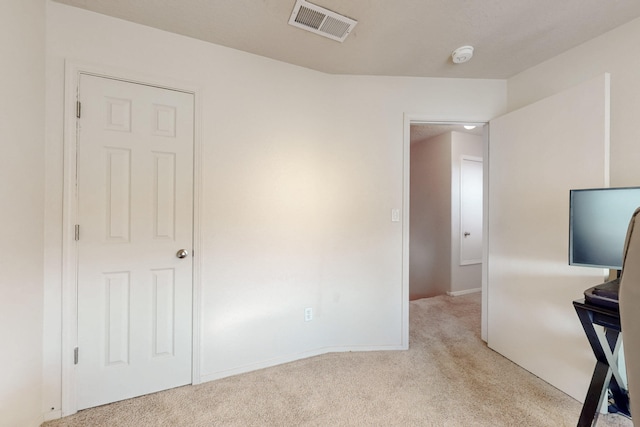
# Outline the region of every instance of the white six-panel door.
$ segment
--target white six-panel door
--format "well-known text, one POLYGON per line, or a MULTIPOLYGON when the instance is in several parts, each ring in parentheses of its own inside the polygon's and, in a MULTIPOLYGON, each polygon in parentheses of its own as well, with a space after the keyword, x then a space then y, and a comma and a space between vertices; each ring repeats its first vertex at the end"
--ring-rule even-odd
POLYGON ((192 94, 83 74, 80 79, 79 98, 81 102, 77 152, 78 216, 79 229, 78 252, 78 323, 77 408, 82 409, 191 383, 192 339, 192 279, 194 99, 192 94), (182 248, 189 253, 181 259, 176 255, 182 248))

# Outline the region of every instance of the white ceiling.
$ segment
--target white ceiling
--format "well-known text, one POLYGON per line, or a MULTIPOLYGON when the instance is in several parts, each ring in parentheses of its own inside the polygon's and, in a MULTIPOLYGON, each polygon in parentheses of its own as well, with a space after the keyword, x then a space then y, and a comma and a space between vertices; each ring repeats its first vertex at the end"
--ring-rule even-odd
POLYGON ((483 135, 483 129, 484 125, 480 124, 474 129, 468 130, 464 128, 464 124, 425 123, 418 123, 410 125, 410 144, 427 140, 436 136, 454 131, 458 132, 467 133, 480 136, 483 135))
POLYGON ((640 0, 340 0, 311 0, 315 4, 357 20, 358 24, 343 44, 287 25, 296 0, 55 0, 60 2, 172 32, 328 73, 341 74, 473 78, 507 78, 633 19, 640 16, 640 0), (450 58, 451 51, 463 45, 474 45, 474 58, 468 63, 454 65, 450 58))

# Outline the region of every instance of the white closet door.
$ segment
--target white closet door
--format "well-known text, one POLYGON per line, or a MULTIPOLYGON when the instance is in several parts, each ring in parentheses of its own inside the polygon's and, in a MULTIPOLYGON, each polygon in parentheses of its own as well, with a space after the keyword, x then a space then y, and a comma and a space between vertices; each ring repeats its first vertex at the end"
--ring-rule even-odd
POLYGON ((81 117, 79 121, 78 156, 78 213, 80 232, 78 244, 78 334, 79 362, 77 368, 78 410, 191 383, 192 274, 194 101, 192 94, 82 74, 80 82, 81 117), (183 248, 190 254, 181 259, 175 255, 183 248))

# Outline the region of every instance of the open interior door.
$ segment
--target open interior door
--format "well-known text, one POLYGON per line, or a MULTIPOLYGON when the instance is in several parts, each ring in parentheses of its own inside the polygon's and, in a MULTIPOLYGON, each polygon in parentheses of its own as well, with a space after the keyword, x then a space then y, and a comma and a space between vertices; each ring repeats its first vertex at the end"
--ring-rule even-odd
POLYGON ((581 297, 584 290, 603 281, 604 270, 568 265, 569 189, 607 187, 609 172, 609 75, 604 75, 490 121, 488 252, 488 343, 490 347, 580 401, 584 400, 595 361, 571 302, 581 297))

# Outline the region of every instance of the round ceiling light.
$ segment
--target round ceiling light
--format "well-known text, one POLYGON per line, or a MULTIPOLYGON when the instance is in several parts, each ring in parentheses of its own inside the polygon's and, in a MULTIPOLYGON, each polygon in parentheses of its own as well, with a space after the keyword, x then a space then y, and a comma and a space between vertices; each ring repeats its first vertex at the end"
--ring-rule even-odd
POLYGON ((451 55, 453 62, 457 64, 467 62, 472 58, 474 49, 473 46, 463 46, 454 50, 451 55))

